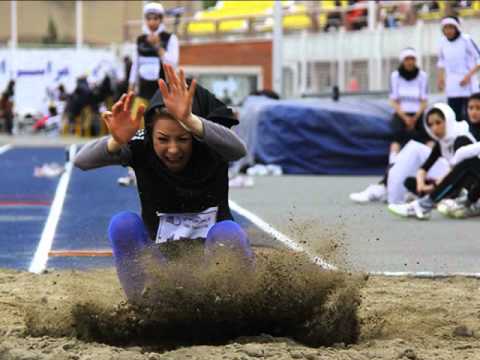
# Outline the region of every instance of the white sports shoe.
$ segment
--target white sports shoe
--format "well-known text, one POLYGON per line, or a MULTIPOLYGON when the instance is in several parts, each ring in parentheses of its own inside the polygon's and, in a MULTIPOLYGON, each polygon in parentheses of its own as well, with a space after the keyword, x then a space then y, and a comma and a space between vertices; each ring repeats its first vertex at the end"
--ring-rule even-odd
POLYGON ((437 204, 437 211, 443 215, 445 216, 449 216, 450 212, 457 206, 457 204, 456 200, 452 199, 444 199, 437 204))
POLYGON ((475 203, 467 205, 466 203, 461 204, 457 204, 457 207, 450 212, 449 215, 457 219, 463 219, 471 217, 475 217, 480 215, 480 202, 475 203))
POLYGON ((385 186, 381 184, 372 184, 367 187, 364 191, 356 193, 351 193, 349 196, 352 201, 361 204, 371 202, 385 202, 387 199, 387 190, 385 186))
POLYGON ((417 200, 410 203, 402 204, 390 204, 388 207, 389 211, 399 216, 406 217, 415 217, 421 220, 428 220, 431 214, 431 210, 422 207, 417 200))
POLYGON ((135 173, 131 168, 128 169, 128 173, 126 176, 118 178, 117 181, 117 183, 121 186, 127 186, 125 187, 131 186, 135 186, 137 185, 135 173))
POLYGON ((468 192, 464 189, 462 189, 462 191, 458 197, 454 199, 447 199, 443 200, 437 205, 437 209, 442 215, 452 217, 456 217, 452 214, 454 213, 459 209, 463 209, 467 203, 468 201, 468 192))

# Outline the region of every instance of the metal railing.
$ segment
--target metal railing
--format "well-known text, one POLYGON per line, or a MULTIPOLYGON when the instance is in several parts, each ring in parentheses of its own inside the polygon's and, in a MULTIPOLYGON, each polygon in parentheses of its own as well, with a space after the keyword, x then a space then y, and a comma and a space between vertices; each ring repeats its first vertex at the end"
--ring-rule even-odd
MULTIPOLYGON (((405 6, 405 1, 381 1, 377 3, 372 1, 366 1, 353 5, 327 9, 319 7, 317 2, 311 2, 317 6, 309 6, 300 11, 286 7, 283 14, 284 18, 291 16, 302 16, 309 19, 308 26, 284 26, 285 33, 298 31, 317 32, 324 30, 328 27, 341 28, 348 30, 355 30, 365 27, 372 29, 383 25, 382 16, 390 14, 393 9, 405 6), (355 10, 362 13, 352 18, 351 15, 355 10)), ((231 16, 213 19, 199 19, 194 17, 184 18, 179 17, 171 18, 165 18, 167 29, 177 34, 180 39, 187 42, 197 40, 217 40, 227 38, 241 38, 264 37, 270 34, 272 28, 273 14, 259 14, 244 16, 231 16), (234 21, 242 21, 246 24, 239 29, 229 30, 222 29, 222 24, 234 21), (209 31, 201 32, 188 31, 191 24, 210 24, 209 31)), ((445 15, 452 14, 467 16, 480 16, 480 10, 469 8, 459 10, 453 7, 453 2, 440 2, 441 8, 429 12, 428 8, 436 1, 428 0, 420 0, 409 3, 414 18, 426 21, 436 21, 445 15)), ((124 26, 124 41, 133 41, 140 31, 143 20, 130 20, 124 26)), ((399 23, 405 22, 405 13, 395 14, 399 23)))

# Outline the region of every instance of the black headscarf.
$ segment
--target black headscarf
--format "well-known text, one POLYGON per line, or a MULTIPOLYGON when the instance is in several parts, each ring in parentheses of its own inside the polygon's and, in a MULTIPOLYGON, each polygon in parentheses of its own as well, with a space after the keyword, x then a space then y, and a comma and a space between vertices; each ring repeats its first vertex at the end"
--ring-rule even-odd
POLYGON ((399 75, 403 78, 408 81, 415 79, 418 75, 419 73, 419 69, 416 65, 415 68, 413 70, 409 71, 404 67, 403 62, 399 67, 398 69, 399 75))

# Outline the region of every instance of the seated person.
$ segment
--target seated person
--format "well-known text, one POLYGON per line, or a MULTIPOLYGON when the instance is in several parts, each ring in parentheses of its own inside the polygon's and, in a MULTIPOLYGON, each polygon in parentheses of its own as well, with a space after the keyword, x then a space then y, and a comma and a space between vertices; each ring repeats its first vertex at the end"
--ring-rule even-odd
MULTIPOLYGON (((390 204, 389 209, 396 214, 407 217, 409 216, 416 217, 420 219, 428 219, 435 204, 448 197, 458 195, 463 188, 468 188, 468 194, 457 199, 447 202, 444 207, 439 206, 438 210, 446 215, 450 215, 454 217, 461 218, 480 215, 480 204, 477 202, 480 197, 480 160, 478 157, 480 154, 480 143, 476 142, 466 145, 458 149, 453 157, 451 162, 454 166, 451 172, 440 181, 436 186, 429 184, 422 185, 423 171, 418 171, 416 184, 419 195, 423 191, 423 197, 409 204, 390 204)), ((480 137, 480 93, 475 93, 469 98, 468 107, 469 116, 471 120, 470 131, 478 141, 480 137)))

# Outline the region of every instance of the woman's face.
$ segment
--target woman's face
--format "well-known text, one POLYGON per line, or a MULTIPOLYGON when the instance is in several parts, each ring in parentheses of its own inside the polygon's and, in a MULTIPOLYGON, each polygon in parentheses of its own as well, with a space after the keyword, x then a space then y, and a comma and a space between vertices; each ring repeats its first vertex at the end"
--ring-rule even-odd
POLYGON ((149 30, 153 32, 157 30, 160 25, 161 21, 162 21, 162 17, 158 15, 152 14, 148 14, 145 18, 146 24, 149 29, 149 30))
POLYGON ((409 71, 413 71, 415 69, 416 65, 416 58, 412 56, 407 56, 403 61, 403 65, 405 69, 405 70, 409 71))
POLYGON ((471 99, 468 103, 468 115, 471 123, 476 124, 480 124, 480 100, 476 99, 471 99))
POLYGON ((454 25, 448 24, 444 26, 442 30, 444 35, 449 39, 453 39, 457 33, 457 29, 454 25))
POLYGON ((188 163, 191 157, 193 140, 192 135, 188 132, 175 120, 166 117, 162 117, 156 121, 153 130, 153 146, 156 154, 167 168, 174 173, 182 171, 188 163))
POLYGON ((441 139, 445 136, 446 132, 446 125, 445 121, 440 115, 436 113, 433 113, 429 115, 427 120, 427 124, 431 131, 437 138, 441 139))

